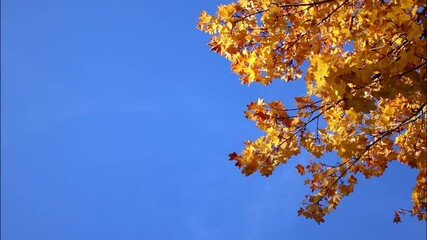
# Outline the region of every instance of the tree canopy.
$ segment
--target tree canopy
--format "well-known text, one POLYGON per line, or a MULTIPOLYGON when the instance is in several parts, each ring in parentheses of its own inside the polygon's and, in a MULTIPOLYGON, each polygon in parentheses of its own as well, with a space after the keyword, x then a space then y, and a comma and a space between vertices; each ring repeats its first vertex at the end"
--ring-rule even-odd
POLYGON ((287 82, 296 80, 305 81, 307 89, 306 95, 295 97, 295 106, 287 107, 280 101, 267 102, 262 99, 249 103, 244 115, 265 133, 256 140, 247 140, 241 153, 232 152, 229 156, 246 176, 258 171, 268 177, 278 165, 287 163, 291 157, 299 154, 304 149, 311 154, 310 161, 296 166, 298 173, 307 177, 305 183, 312 191, 305 198, 298 213, 319 223, 324 222, 324 216, 337 207, 343 197, 352 193, 361 176, 368 178, 382 175, 390 162, 395 161, 419 171, 412 193, 413 208, 395 210, 394 222, 399 222, 401 214, 407 213, 421 220, 427 219, 426 180, 426 120, 427 115, 426 94, 427 85, 426 68, 427 9, 425 0, 240 0, 224 5, 219 5, 216 14, 211 15, 202 11, 197 27, 211 35, 209 47, 231 61, 231 70, 237 74, 243 84, 260 83, 266 86, 278 78, 287 82), (340 162, 323 156, 328 152, 336 152, 340 162))

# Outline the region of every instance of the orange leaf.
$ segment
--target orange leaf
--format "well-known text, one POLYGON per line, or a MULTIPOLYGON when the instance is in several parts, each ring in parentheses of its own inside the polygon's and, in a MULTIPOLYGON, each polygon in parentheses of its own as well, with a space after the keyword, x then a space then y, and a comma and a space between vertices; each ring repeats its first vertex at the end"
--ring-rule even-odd
POLYGON ((302 165, 298 164, 296 167, 299 174, 304 175, 305 173, 305 169, 302 165))

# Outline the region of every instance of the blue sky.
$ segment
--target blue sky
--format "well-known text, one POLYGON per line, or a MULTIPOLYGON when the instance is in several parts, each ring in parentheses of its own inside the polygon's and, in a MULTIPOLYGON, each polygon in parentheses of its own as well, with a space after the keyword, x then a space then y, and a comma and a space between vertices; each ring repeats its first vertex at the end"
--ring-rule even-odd
POLYGON ((228 153, 242 150, 244 140, 256 138, 259 134, 253 123, 244 118, 245 105, 259 97, 269 100, 280 99, 291 105, 295 94, 304 94, 303 82, 287 84, 276 82, 268 87, 242 85, 231 71, 227 61, 209 50, 207 44, 209 36, 196 29, 198 14, 205 9, 212 13, 220 1, 114 1, 2 0, 1 7, 1 240, 172 239, 349 239, 426 239, 426 224, 406 216, 401 224, 392 224, 393 210, 411 207, 410 194, 417 172, 393 163, 383 177, 366 181, 361 180, 354 194, 344 200, 337 210, 327 217, 325 224, 320 225, 295 215, 300 203, 307 191, 302 178, 296 174, 295 165, 309 157, 304 154, 293 159, 288 166, 280 166, 269 179, 257 174, 246 178, 228 160, 228 153))

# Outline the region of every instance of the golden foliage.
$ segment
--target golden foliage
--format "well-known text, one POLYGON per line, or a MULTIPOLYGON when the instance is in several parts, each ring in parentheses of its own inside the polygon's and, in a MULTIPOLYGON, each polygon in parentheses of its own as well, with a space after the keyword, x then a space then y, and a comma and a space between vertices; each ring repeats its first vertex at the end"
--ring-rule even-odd
POLYGON ((399 222, 401 213, 409 213, 421 220, 427 219, 426 206, 426 119, 427 115, 426 94, 426 63, 427 13, 426 2, 421 0, 239 0, 237 2, 219 6, 216 16, 201 12, 198 28, 212 35, 209 47, 231 61, 231 68, 245 85, 255 82, 267 85, 276 79, 291 81, 303 78, 302 64, 307 60, 310 64, 304 76, 307 88, 307 95, 295 98, 296 108, 288 109, 279 101, 266 102, 261 99, 249 104, 245 114, 266 134, 255 140, 245 142, 245 147, 241 153, 231 153, 230 158, 247 176, 257 171, 266 176, 270 175, 277 165, 287 163, 288 159, 300 153, 302 147, 313 156, 306 166, 296 165, 297 173, 310 177, 305 181, 312 193, 306 197, 298 214, 313 219, 319 223, 324 221, 324 215, 335 209, 343 197, 352 193, 357 182, 357 174, 365 177, 382 176, 390 161, 397 161, 419 171, 412 195, 413 206, 411 210, 396 210, 394 221, 399 222), (332 151, 336 152, 342 162, 330 164, 322 161, 322 155, 332 151), (326 122, 326 127, 320 129, 318 121, 326 122))

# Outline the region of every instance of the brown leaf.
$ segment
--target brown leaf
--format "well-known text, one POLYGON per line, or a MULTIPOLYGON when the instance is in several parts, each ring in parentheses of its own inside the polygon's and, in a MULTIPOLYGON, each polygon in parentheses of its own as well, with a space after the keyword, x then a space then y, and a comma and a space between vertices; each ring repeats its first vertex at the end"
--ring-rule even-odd
POLYGON ((296 167, 297 170, 299 174, 304 175, 305 173, 305 169, 302 165, 298 164, 296 167))

